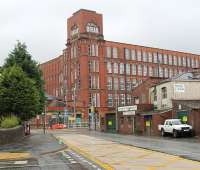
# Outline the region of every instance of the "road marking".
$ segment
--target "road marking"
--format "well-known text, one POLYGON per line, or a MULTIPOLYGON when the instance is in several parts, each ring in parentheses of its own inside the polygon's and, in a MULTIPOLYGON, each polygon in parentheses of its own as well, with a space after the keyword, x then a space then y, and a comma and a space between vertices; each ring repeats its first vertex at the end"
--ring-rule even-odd
POLYGON ((19 165, 23 165, 28 163, 28 161, 26 160, 22 161, 15 161, 14 164, 19 165))
POLYGON ((93 168, 97 168, 97 166, 93 164, 92 166, 93 168))

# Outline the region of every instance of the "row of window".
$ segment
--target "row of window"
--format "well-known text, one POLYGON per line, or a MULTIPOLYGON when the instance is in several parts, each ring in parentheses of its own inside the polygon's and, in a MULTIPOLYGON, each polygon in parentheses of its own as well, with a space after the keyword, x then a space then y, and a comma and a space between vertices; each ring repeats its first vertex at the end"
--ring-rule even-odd
MULTIPOLYGON (((195 59, 191 57, 185 57, 177 56, 169 54, 165 54, 154 52, 148 52, 139 50, 129 49, 125 48, 124 52, 125 58, 126 60, 130 60, 147 62, 164 64, 180 66, 189 67, 199 67, 199 63, 198 59, 195 59)), ((106 47, 106 57, 109 58, 117 58, 119 57, 118 53, 118 49, 116 47, 110 48, 112 47, 106 47)))
POLYGON ((143 81, 141 80, 137 80, 134 78, 130 79, 132 78, 128 77, 126 78, 126 82, 124 77, 109 77, 111 76, 107 77, 107 89, 110 90, 123 90, 127 89, 125 90, 130 91, 132 90, 138 85, 143 81))
POLYGON ((138 64, 133 64, 115 63, 107 62, 107 73, 122 74, 131 75, 148 76, 153 76, 157 77, 159 74, 159 77, 163 77, 167 78, 177 74, 177 73, 179 74, 183 72, 185 72, 185 70, 180 68, 181 69, 173 68, 175 69, 171 68, 164 67, 158 66, 160 67, 154 67, 146 65, 138 64))
POLYGON ((134 103, 134 97, 130 96, 132 95, 126 94, 128 95, 122 94, 108 94, 108 107, 119 106, 121 106, 130 105, 134 103))

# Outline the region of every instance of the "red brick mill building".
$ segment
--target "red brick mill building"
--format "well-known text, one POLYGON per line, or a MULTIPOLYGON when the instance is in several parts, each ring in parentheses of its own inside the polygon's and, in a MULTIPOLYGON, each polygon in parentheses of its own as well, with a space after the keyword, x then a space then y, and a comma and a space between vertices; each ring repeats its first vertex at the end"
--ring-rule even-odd
MULTIPOLYGON (((73 117, 79 116, 83 120, 88 120, 88 110, 93 106, 96 114, 97 120, 102 131, 119 131, 120 124, 119 115, 116 116, 116 108, 119 106, 125 106, 134 105, 137 101, 133 93, 133 89, 150 77, 168 78, 179 73, 190 71, 194 67, 199 67, 200 59, 198 55, 193 54, 135 45, 104 40, 103 31, 103 18, 101 14, 89 10, 81 9, 73 14, 67 21, 67 40, 66 49, 63 50, 63 54, 54 59, 42 64, 41 67, 44 76, 46 92, 50 95, 62 98, 66 102, 68 110, 75 113, 73 117)), ((126 121, 132 126, 135 119, 132 117, 127 117, 126 121)))

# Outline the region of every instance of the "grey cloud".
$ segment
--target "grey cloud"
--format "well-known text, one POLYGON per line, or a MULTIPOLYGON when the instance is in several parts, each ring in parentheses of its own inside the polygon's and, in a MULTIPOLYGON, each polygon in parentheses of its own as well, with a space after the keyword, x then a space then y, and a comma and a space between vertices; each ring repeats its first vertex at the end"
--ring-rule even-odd
POLYGON ((0 65, 2 65, 4 60, 8 53, 13 47, 17 39, 26 43, 31 53, 38 62, 44 62, 59 55, 65 47, 66 39, 66 24, 67 18, 71 16, 73 12, 81 8, 91 9, 103 14, 104 20, 104 36, 106 40, 116 41, 168 49, 177 50, 200 54, 200 50, 199 46, 200 42, 200 25, 199 20, 200 16, 200 12, 199 8, 200 4, 199 0, 169 0, 167 1, 157 0, 94 0, 34 0, 2 0, 0 3, 0 65))

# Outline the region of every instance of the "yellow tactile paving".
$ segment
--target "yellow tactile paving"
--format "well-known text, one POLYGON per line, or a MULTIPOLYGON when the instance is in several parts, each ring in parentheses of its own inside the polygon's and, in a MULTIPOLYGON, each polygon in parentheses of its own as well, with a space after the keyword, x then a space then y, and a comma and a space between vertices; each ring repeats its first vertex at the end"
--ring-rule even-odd
POLYGON ((26 152, 27 153, 16 153, 4 152, 0 152, 0 160, 15 160, 26 159, 31 157, 31 154, 26 152))
POLYGON ((93 159, 93 161, 99 161, 100 165, 107 165, 103 167, 110 170, 112 169, 121 170, 200 170, 200 162, 193 161, 181 158, 180 157, 167 154, 149 150, 130 146, 117 143, 84 135, 76 134, 66 134, 58 136, 61 139, 67 144, 73 148, 81 154, 86 155, 89 159, 93 159))

